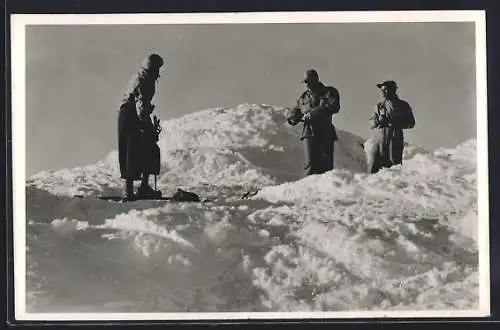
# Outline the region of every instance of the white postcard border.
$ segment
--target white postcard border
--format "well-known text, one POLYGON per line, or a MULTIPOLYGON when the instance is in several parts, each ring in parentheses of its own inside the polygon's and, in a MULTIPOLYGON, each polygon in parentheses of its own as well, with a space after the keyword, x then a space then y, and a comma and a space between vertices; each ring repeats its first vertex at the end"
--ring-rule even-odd
POLYGON ((15 304, 15 319, 20 320, 60 321, 79 320, 232 320, 263 319, 383 318, 410 318, 477 317, 490 316, 489 215, 487 109, 486 58, 486 34, 485 11, 428 11, 334 12, 293 12, 229 13, 151 14, 19 14, 11 15, 12 111, 12 147, 14 258, 15 278, 14 282, 15 304), (325 312, 205 313, 27 313, 25 304, 26 284, 26 244, 25 145, 25 67, 26 47, 25 28, 30 25, 139 25, 162 24, 233 24, 250 23, 254 24, 273 23, 374 23, 376 22, 474 22, 476 27, 477 136, 478 216, 479 285, 480 298, 478 309, 457 311, 371 311, 325 312))

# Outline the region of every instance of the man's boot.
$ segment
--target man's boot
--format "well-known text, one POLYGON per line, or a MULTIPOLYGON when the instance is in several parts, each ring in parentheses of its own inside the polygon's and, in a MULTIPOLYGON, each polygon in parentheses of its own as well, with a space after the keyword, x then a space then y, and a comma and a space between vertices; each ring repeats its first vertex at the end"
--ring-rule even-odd
POLYGON ((135 199, 133 188, 133 180, 126 179, 126 190, 125 194, 124 201, 131 201, 135 199))
POLYGON ((153 199, 161 197, 161 192, 155 190, 149 186, 149 175, 145 174, 144 173, 142 181, 137 193, 137 198, 142 199, 153 199))

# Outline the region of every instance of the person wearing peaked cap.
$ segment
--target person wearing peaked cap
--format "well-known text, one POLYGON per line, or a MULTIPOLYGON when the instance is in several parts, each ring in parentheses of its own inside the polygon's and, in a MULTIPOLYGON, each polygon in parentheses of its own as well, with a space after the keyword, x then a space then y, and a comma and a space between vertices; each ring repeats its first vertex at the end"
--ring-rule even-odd
POLYGON ((379 89, 383 89, 381 88, 384 87, 387 89, 395 92, 397 90, 397 86, 396 82, 392 80, 388 80, 381 83, 378 83, 377 86, 379 89))
POLYGON ((398 87, 395 81, 388 80, 377 84, 382 94, 383 100, 377 103, 372 117, 370 118, 371 122, 371 129, 375 129, 376 147, 371 150, 370 160, 368 166, 368 173, 375 173, 384 167, 391 167, 395 165, 402 164, 404 145, 404 138, 403 129, 412 129, 415 125, 415 119, 411 106, 405 101, 399 98, 396 92, 398 87))
POLYGON ((165 64, 163 58, 157 54, 150 54, 144 59, 138 72, 131 80, 119 108, 118 125, 118 149, 121 178, 126 180, 125 200, 129 200, 159 194, 149 186, 149 175, 154 174, 159 174, 160 166, 160 152, 157 143, 160 131, 159 121, 153 123, 150 116, 156 107, 151 102, 155 92, 155 84, 159 77, 160 68, 165 64), (136 196, 133 191, 133 180, 142 180, 136 196))
POLYGON ((287 120, 289 124, 294 126, 303 121, 303 126, 301 138, 304 145, 305 157, 305 162, 304 167, 305 175, 320 174, 333 169, 334 153, 334 144, 337 139, 336 131, 332 121, 332 116, 340 111, 340 99, 338 90, 330 86, 326 86, 321 82, 317 71, 313 69, 309 69, 305 73, 304 79, 301 81, 306 84, 307 88, 298 99, 296 104, 291 110, 287 120))

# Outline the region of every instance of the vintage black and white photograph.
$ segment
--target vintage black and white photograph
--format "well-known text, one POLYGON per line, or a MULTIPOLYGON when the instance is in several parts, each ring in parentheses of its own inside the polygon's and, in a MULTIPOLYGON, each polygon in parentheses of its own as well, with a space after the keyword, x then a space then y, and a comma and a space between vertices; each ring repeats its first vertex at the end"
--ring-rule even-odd
POLYGON ((321 318, 489 316, 488 192, 485 18, 482 11, 436 12, 363 12, 80 15, 12 15, 12 91, 16 318, 30 320, 321 318))

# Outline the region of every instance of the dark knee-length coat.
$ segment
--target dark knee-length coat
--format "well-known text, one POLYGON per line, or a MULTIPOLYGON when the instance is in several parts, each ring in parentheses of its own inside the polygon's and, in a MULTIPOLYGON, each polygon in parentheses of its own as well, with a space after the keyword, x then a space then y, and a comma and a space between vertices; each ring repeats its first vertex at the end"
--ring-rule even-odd
MULTIPOLYGON (((333 169, 333 164, 334 142, 338 139, 335 127, 332 122, 332 116, 340 111, 340 97, 337 89, 330 86, 326 86, 320 82, 317 91, 306 90, 299 98, 296 105, 293 110, 293 117, 302 117, 303 114, 310 114, 312 119, 304 121, 301 138, 304 142, 305 156, 304 170, 306 175, 323 173, 333 169)), ((288 118, 288 122, 292 125, 296 125, 298 121, 294 122, 292 118, 288 118)))
POLYGON ((128 87, 127 92, 119 108, 118 125, 118 147, 121 178, 136 180, 140 179, 142 173, 151 174, 159 174, 160 168, 160 151, 156 142, 158 141, 158 135, 151 120, 150 115, 154 108, 151 101, 155 93, 155 79, 150 76, 147 69, 142 69, 132 80, 128 87))
POLYGON ((384 167, 389 167, 402 163, 404 144, 404 138, 403 129, 412 129, 415 125, 415 118, 411 106, 405 101, 396 97, 391 100, 386 100, 378 103, 375 109, 375 112, 371 118, 372 122, 371 129, 376 129, 375 137, 377 142, 377 147, 373 149, 371 157, 372 161, 369 165, 369 173, 375 173, 384 167))

